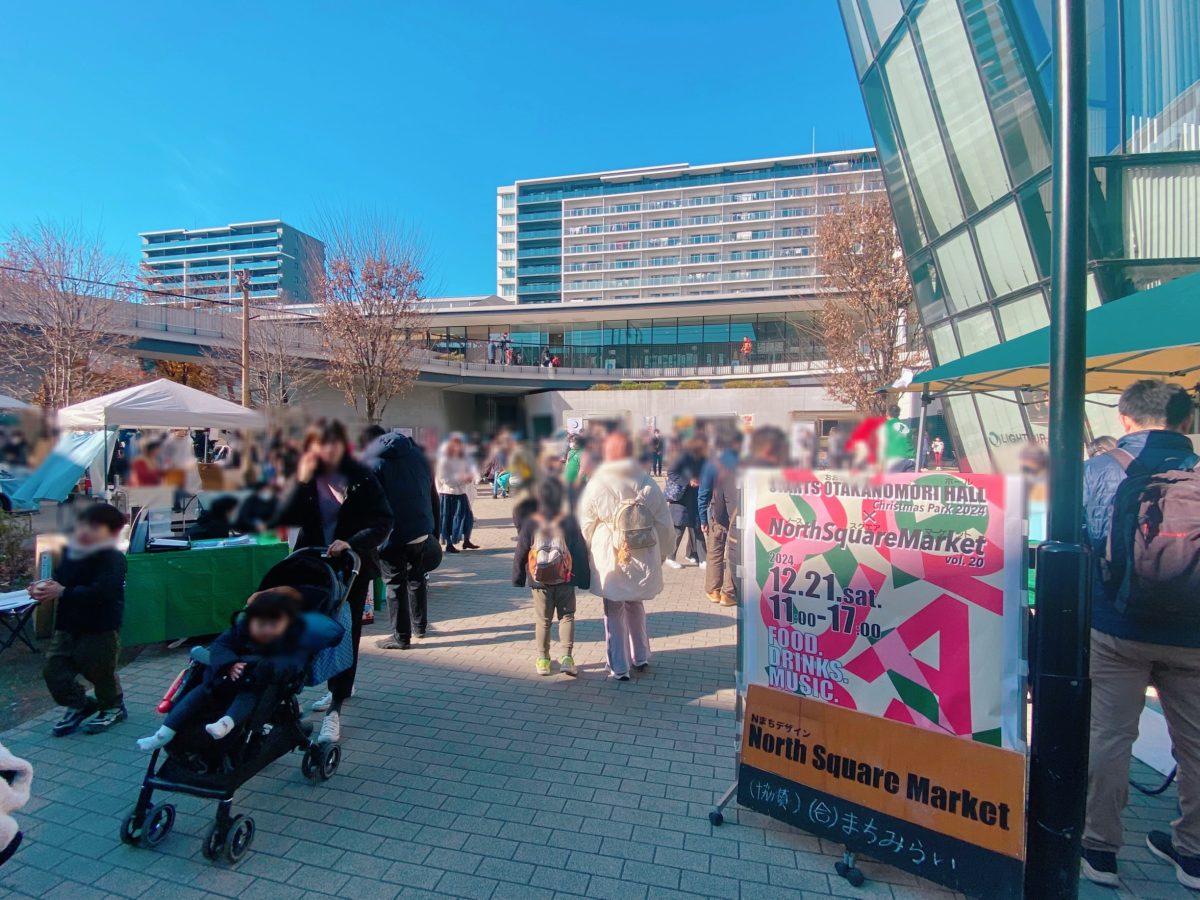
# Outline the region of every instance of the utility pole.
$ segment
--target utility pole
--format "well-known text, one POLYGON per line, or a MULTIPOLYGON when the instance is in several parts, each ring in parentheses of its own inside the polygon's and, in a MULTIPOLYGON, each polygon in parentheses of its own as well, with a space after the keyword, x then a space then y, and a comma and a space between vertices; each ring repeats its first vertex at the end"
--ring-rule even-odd
POLYGON ((242 295, 242 316, 241 361, 242 377, 241 404, 248 409, 251 405, 250 374, 250 274, 248 270, 243 269, 238 271, 238 282, 242 295))
POLYGON ((1054 0, 1053 176, 1049 441, 1049 501, 1047 541, 1038 549, 1032 683, 1032 721, 1025 896, 1059 900, 1077 897, 1081 839, 1085 818, 1090 717, 1090 557, 1081 540, 1084 422, 1088 170, 1086 86, 1086 0, 1054 0))

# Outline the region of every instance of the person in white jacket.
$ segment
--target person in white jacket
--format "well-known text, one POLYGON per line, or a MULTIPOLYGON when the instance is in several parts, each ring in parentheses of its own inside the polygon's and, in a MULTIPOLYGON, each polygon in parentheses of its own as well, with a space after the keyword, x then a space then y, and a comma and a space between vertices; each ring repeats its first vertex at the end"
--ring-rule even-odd
POLYGON ((467 513, 467 492, 473 481, 472 466, 466 456, 464 443, 460 434, 454 432, 440 448, 435 469, 435 484, 440 497, 442 537, 447 553, 459 553, 455 545, 462 539, 467 513))
POLYGON ((613 432, 603 443, 603 463, 596 469, 580 498, 577 517, 589 552, 592 593, 602 597, 606 638, 606 654, 610 676, 620 681, 629 680, 630 667, 643 672, 649 664, 650 650, 644 603, 663 591, 662 565, 674 542, 674 529, 668 505, 662 491, 633 456, 633 444, 628 434, 613 432))

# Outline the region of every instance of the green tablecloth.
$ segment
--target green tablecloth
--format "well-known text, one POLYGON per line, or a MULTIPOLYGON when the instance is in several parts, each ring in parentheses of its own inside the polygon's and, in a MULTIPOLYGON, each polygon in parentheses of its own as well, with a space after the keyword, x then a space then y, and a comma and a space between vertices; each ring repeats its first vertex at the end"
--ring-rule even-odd
POLYGON ((264 573, 288 554, 288 545, 283 542, 178 552, 130 554, 127 558, 126 602, 121 640, 125 646, 217 633, 228 627, 231 613, 244 605, 246 598, 255 591, 264 573))

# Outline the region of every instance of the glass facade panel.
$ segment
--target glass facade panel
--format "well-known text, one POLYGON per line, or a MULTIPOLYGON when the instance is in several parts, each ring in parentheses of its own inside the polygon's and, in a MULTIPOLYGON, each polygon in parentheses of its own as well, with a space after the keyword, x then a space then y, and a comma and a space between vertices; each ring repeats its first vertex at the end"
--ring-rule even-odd
POLYGON ((1010 202, 975 225, 975 232, 986 272, 991 283, 994 296, 1000 296, 1025 287, 1036 282, 1038 278, 1020 215, 1014 202, 1010 202))
POLYGON ((924 253, 916 259, 911 269, 915 297, 921 320, 926 323, 936 322, 945 317, 948 313, 938 269, 929 258, 929 253, 924 253))
POLYGON ((924 211, 925 225, 931 238, 946 232, 961 222, 963 218, 948 161, 910 35, 904 34, 883 63, 897 118, 899 135, 910 161, 919 204, 924 211))
POLYGON ((856 0, 839 0, 840 7, 850 44, 851 50, 855 65, 860 77, 869 65, 873 55, 869 46, 867 36, 857 4, 856 0))
POLYGON ((1085 412, 1090 430, 1093 438, 1105 435, 1119 437, 1123 432, 1116 407, 1116 399, 1113 395, 1099 394, 1090 394, 1085 396, 1085 412))
POLYGON ((1047 179, 1023 190, 1019 196, 1031 244, 1034 250, 1038 268, 1042 278, 1048 278, 1050 274, 1051 258, 1051 182, 1047 179))
POLYGON ((1004 338, 1009 340, 1044 327, 1049 324, 1048 310, 1044 294, 1039 290, 1007 302, 997 307, 1004 338))
POLYGON ((991 462, 986 441, 979 420, 972 397, 960 395, 946 398, 942 400, 950 415, 960 447, 960 465, 964 465, 965 470, 980 472, 990 471, 991 462))
POLYGON ((893 213, 902 245, 910 256, 926 244, 925 234, 915 208, 908 172, 897 145, 896 136, 882 83, 882 78, 877 68, 865 78, 862 84, 863 92, 874 134, 882 172, 887 185, 893 213))
POLYGON ((956 0, 928 0, 917 15, 916 25, 933 91, 947 134, 950 148, 960 176, 968 215, 989 205, 1009 191, 1011 187, 975 62, 956 0))
POLYGON ((1014 402, 1017 395, 1006 392, 1001 396, 984 393, 976 395, 976 401, 981 420, 985 428, 984 435, 995 465, 1003 472, 1015 473, 1019 471, 1019 453, 1028 441, 1028 431, 1018 403, 1014 402))
POLYGON ((963 355, 967 355, 992 346, 999 343, 999 336, 990 309, 986 309, 977 313, 960 317, 954 321, 963 355))
POLYGON ((1200 150, 1200 5, 1193 0, 1123 0, 1123 46, 1125 65, 1124 99, 1126 122, 1126 152, 1134 153, 1200 150))
POLYGON ((959 351, 952 324, 947 321, 928 328, 926 332, 934 364, 941 365, 955 361, 963 354, 959 351))
POLYGON ((1029 79, 1020 64, 1014 33, 999 0, 962 0, 968 27, 979 61, 979 69, 1009 166, 1013 183, 1020 184, 1048 167, 1051 161, 1045 126, 1029 79))
POLYGON ((860 0, 864 17, 867 27, 870 31, 873 44, 876 50, 885 42, 899 20, 903 12, 901 0, 860 0))
POLYGON ((969 234, 964 231, 940 246, 935 252, 939 269, 943 273, 944 285, 953 311, 961 312, 987 301, 987 292, 971 242, 969 234))

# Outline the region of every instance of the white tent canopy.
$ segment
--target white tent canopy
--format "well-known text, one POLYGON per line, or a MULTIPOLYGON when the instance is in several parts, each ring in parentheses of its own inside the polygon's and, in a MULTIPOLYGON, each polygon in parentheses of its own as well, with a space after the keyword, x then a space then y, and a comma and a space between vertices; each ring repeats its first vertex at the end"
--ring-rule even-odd
POLYGON ((261 413, 166 379, 159 379, 66 407, 58 412, 58 426, 64 430, 84 431, 111 428, 201 428, 250 429, 265 427, 265 419, 261 413))

